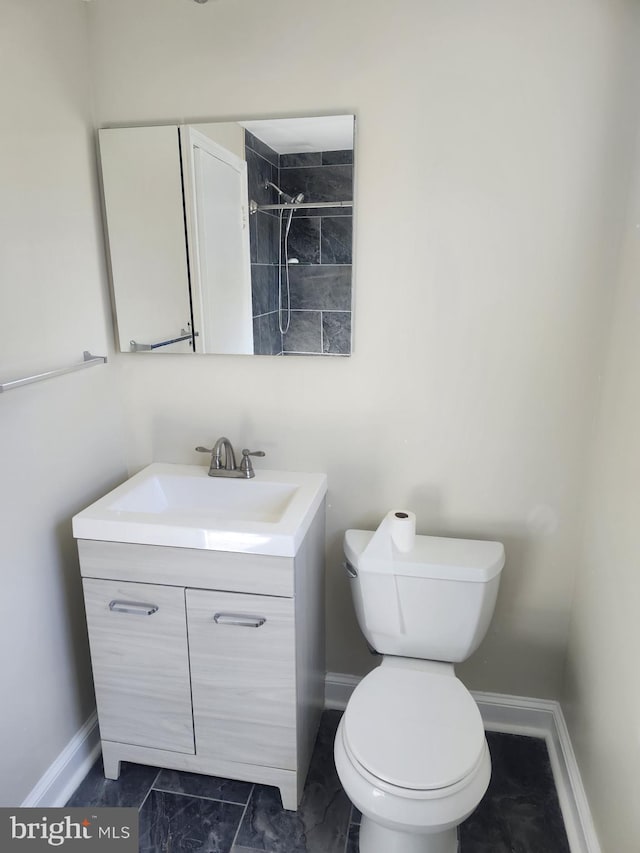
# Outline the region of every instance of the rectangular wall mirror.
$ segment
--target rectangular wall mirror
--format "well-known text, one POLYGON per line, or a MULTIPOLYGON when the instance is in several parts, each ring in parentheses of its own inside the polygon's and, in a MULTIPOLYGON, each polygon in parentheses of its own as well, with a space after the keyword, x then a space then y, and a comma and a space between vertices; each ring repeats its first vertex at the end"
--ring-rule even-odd
POLYGON ((124 352, 345 356, 351 353, 353 288, 352 257, 354 117, 350 115, 179 125, 114 128, 99 130, 108 244, 120 350, 124 352))

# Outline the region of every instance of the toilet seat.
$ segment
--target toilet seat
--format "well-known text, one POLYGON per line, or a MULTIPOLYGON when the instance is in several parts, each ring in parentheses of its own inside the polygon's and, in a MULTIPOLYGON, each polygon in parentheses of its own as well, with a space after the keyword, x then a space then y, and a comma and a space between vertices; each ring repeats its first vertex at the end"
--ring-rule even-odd
POLYGON ((352 758, 369 774, 387 784, 413 792, 433 792, 453 786, 473 773, 483 756, 485 748, 484 729, 478 707, 468 691, 455 675, 427 672, 413 668, 408 658, 407 666, 379 667, 363 679, 352 694, 343 717, 343 733, 345 745, 352 758))

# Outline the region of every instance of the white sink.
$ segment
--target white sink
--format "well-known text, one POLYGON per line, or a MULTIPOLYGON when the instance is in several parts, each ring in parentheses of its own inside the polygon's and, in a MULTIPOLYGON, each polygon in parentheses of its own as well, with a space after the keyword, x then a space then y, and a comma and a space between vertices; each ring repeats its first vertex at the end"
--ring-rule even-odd
POLYGON ((286 556, 295 555, 326 492, 326 475, 320 474, 257 470, 252 480, 208 477, 208 467, 154 463, 75 516, 72 521, 75 538, 286 556))
POLYGON ((132 513, 161 514, 184 518, 196 515, 200 518, 218 518, 272 522, 279 521, 299 488, 294 484, 253 479, 247 488, 248 481, 237 479, 219 479, 180 473, 159 471, 143 478, 117 498, 112 492, 108 510, 132 513))

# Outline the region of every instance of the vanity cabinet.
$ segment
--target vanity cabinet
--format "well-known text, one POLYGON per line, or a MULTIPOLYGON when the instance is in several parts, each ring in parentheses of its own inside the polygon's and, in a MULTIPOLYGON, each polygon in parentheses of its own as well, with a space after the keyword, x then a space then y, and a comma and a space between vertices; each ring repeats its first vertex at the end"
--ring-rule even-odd
POLYGON ((317 513, 294 558, 90 540, 78 540, 105 775, 117 779, 122 760, 278 786, 286 809, 298 808, 324 702, 324 583, 323 578, 324 504, 317 513))

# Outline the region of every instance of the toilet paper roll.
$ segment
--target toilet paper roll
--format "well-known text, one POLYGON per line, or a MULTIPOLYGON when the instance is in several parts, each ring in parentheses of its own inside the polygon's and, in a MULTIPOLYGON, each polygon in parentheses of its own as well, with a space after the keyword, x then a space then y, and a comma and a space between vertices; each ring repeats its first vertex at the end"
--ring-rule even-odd
POLYGON ((412 512, 401 510, 392 510, 388 515, 390 532, 393 543, 400 552, 407 553, 413 549, 416 529, 416 515, 412 512))

